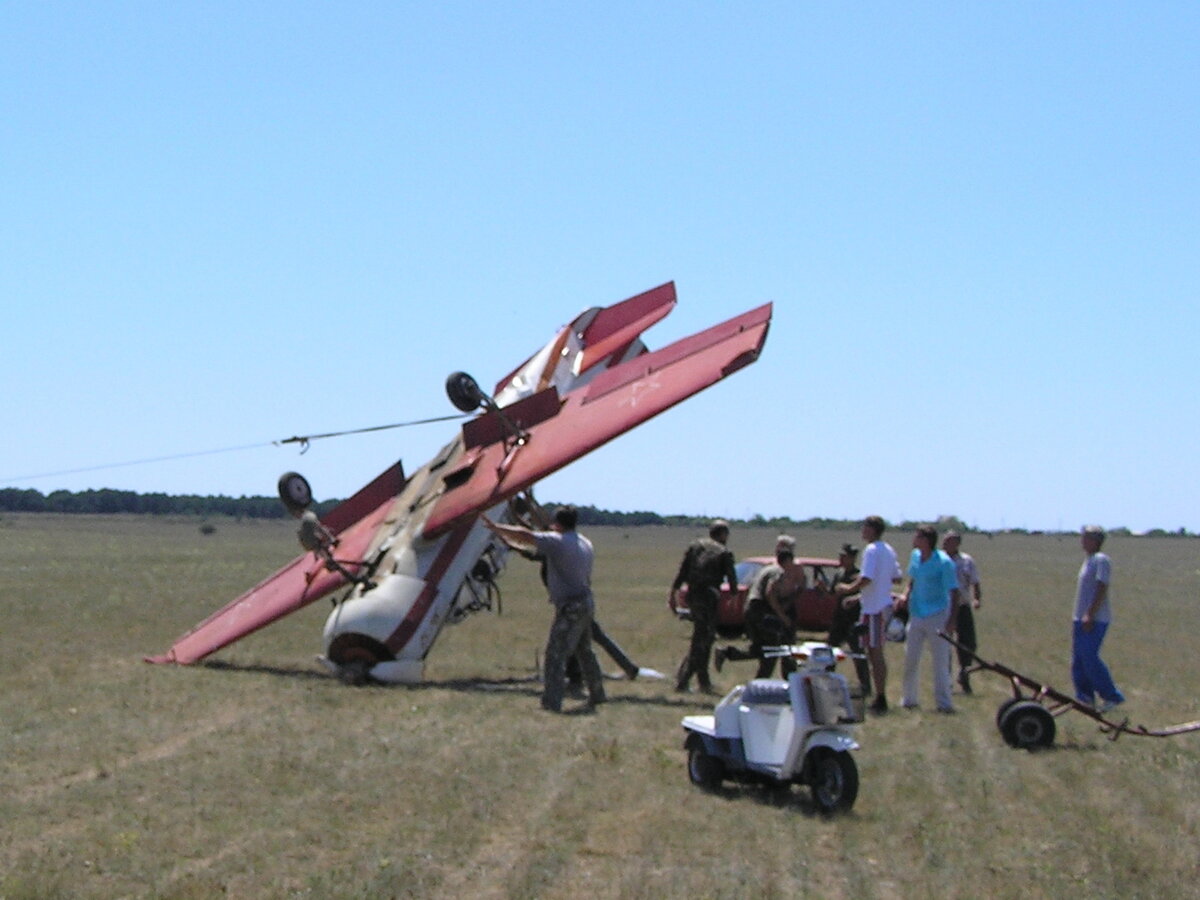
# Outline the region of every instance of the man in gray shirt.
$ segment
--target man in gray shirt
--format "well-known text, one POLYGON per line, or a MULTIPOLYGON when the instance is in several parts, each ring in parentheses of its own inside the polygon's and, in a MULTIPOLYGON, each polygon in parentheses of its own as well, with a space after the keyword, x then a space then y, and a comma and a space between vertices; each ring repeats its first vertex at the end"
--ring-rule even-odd
POLYGON ((1099 657, 1100 648, 1111 620, 1111 604, 1109 590, 1111 575, 1111 562, 1108 556, 1100 551, 1105 538, 1105 531, 1098 526, 1086 526, 1081 532, 1081 544, 1086 556, 1079 572, 1073 622, 1072 673, 1077 700, 1090 705, 1096 704, 1096 695, 1101 699, 1097 707, 1103 713, 1124 702, 1124 696, 1116 686, 1106 665, 1099 657))
POLYGON ((594 613, 594 602, 590 585, 594 556, 592 543, 576 530, 578 515, 574 506, 564 506, 556 509, 551 532, 538 532, 519 526, 497 524, 485 516, 481 517, 483 524, 511 546, 540 554, 545 558, 549 599, 555 608, 555 618, 550 630, 545 653, 542 708, 560 713, 565 690, 565 670, 567 659, 573 655, 579 662, 587 688, 590 707, 605 701, 602 673, 591 646, 591 626, 594 613))

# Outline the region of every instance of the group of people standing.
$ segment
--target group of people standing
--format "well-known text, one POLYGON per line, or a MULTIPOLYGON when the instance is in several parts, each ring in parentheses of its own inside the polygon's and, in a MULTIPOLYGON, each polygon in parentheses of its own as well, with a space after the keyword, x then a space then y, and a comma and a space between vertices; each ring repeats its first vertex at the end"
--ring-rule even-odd
MULTIPOLYGON (((861 537, 866 543, 859 568, 857 546, 843 544, 834 576, 816 586, 838 598, 828 641, 849 646, 864 693, 873 688, 872 712, 887 713, 887 665, 884 649, 893 618, 904 622, 905 657, 901 707, 917 707, 921 657, 928 646, 933 666, 933 696, 937 712, 953 713, 951 645, 938 634, 954 635, 958 644, 958 684, 963 693, 971 693, 969 673, 977 646, 974 612, 982 605, 982 583, 973 557, 961 551, 962 535, 948 530, 938 547, 938 533, 931 524, 918 527, 905 573, 894 550, 883 538, 887 526, 880 516, 869 516, 862 522, 861 537), (903 593, 892 591, 908 575, 903 593)), ((590 583, 595 554, 590 541, 576 530, 578 513, 570 506, 557 508, 551 530, 539 531, 481 520, 507 544, 545 559, 547 591, 556 611, 546 650, 542 707, 561 711, 568 660, 574 659, 581 669, 590 707, 606 701, 601 671, 590 645, 595 606, 590 583)), ((676 674, 675 690, 688 692, 693 676, 701 692, 714 692, 708 668, 715 638, 721 586, 738 591, 733 552, 728 547, 729 523, 716 519, 705 535, 688 545, 668 597, 674 607, 685 584, 693 629, 690 644, 676 674)), ((783 534, 776 541, 775 562, 761 568, 749 588, 744 622, 750 646, 718 648, 713 663, 719 672, 727 660, 758 660, 757 678, 770 678, 779 657, 784 678, 796 668, 789 653, 776 657, 767 650, 795 640, 794 600, 808 587, 803 567, 795 563, 795 539, 783 534)), ((1078 574, 1072 650, 1072 674, 1077 699, 1105 711, 1124 701, 1099 653, 1111 618, 1111 561, 1101 550, 1106 535, 1098 526, 1086 526, 1080 536, 1086 559, 1078 574)))
MULTIPOLYGON (((842 545, 838 568, 829 581, 815 585, 838 598, 828 640, 832 645, 848 645, 855 659, 857 673, 865 692, 874 684, 873 712, 886 712, 887 667, 884 649, 888 624, 894 615, 908 623, 903 706, 915 706, 919 665, 924 647, 929 644, 935 667, 935 697, 939 711, 952 711, 950 645, 936 636, 941 630, 957 634, 961 643, 959 683, 964 692, 971 691, 968 670, 976 644, 973 611, 982 603, 982 586, 974 560, 960 550, 961 535, 948 532, 939 551, 936 531, 931 525, 919 528, 908 567, 909 587, 902 596, 893 595, 893 587, 903 576, 895 551, 882 539, 886 526, 881 517, 871 516, 863 522, 861 534, 866 544, 861 568, 857 566, 858 548, 849 543, 842 545)), ((717 612, 722 584, 728 582, 731 591, 738 590, 732 553, 728 548, 729 524, 720 519, 711 524, 708 536, 689 544, 670 590, 670 603, 678 603, 678 591, 686 584, 693 629, 691 643, 677 673, 676 690, 687 691, 694 675, 701 691, 712 691, 707 661, 716 636, 717 612)), ((727 661, 758 659, 757 678, 770 678, 777 659, 766 648, 793 643, 796 630, 793 614, 795 598, 808 587, 803 567, 795 563, 795 539, 783 534, 776 541, 775 562, 760 569, 748 589, 744 621, 749 647, 728 646, 717 649, 712 659, 718 672, 727 661)), ((787 654, 779 657, 784 678, 796 667, 787 654)))
MULTIPOLYGON (((975 560, 961 549, 962 537, 957 531, 946 531, 938 548, 938 531, 931 525, 920 526, 914 534, 907 569, 902 571, 896 552, 883 538, 886 526, 882 517, 870 516, 862 522, 861 537, 866 542, 861 568, 856 564, 859 548, 849 543, 842 545, 838 568, 829 582, 817 585, 838 598, 827 642, 850 649, 864 694, 874 688, 873 713, 887 713, 887 661, 883 650, 890 634, 906 643, 901 707, 917 708, 921 659, 928 648, 933 670, 933 698, 937 712, 952 713, 953 646, 939 636, 942 632, 956 638, 959 687, 964 694, 972 693, 970 674, 978 644, 974 614, 983 603, 982 583, 975 560), (907 574, 907 583, 902 593, 892 592, 907 574)), ((1106 535, 1099 526, 1086 526, 1080 535, 1085 558, 1078 575, 1074 614, 1071 670, 1077 699, 1105 712, 1125 701, 1099 654, 1111 617, 1111 560, 1101 550, 1106 535)), ((806 588, 802 567, 794 564, 795 540, 785 535, 777 539, 775 564, 762 568, 749 589, 744 622, 750 646, 718 648, 713 661, 718 672, 727 660, 759 659, 758 678, 771 677, 775 661, 763 648, 791 643, 796 635, 790 611, 796 594, 806 588)), ((688 678, 695 673, 701 690, 711 690, 705 661, 715 636, 715 613, 721 583, 726 577, 735 591, 735 579, 726 573, 722 578, 702 577, 692 563, 698 553, 699 542, 689 547, 671 592, 673 602, 682 583, 689 584, 689 597, 702 596, 700 616, 693 611, 693 641, 678 674, 677 690, 688 690, 688 678)), ((720 544, 729 568, 733 557, 724 546, 728 538, 728 524, 715 521, 708 540, 720 544)), ((784 677, 795 668, 789 656, 781 657, 784 677)))

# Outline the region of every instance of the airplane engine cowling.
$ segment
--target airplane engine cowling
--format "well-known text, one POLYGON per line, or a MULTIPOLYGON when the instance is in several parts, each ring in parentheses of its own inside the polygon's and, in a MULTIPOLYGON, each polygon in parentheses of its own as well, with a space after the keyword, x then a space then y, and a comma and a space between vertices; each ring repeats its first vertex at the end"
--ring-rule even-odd
POLYGON ((341 662, 331 652, 340 636, 352 634, 365 636, 383 646, 406 616, 426 586, 425 580, 403 574, 392 574, 382 578, 376 587, 364 593, 356 593, 349 599, 339 604, 328 617, 324 631, 324 648, 332 662, 341 662))

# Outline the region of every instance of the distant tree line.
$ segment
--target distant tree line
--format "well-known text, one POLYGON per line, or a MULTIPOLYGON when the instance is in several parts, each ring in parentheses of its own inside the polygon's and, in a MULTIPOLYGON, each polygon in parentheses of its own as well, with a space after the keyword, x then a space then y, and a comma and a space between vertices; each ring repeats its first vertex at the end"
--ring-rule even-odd
MULTIPOLYGON (((173 495, 110 489, 89 490, 78 492, 60 490, 44 495, 36 489, 0 489, 0 512, 66 513, 71 514, 127 514, 221 516, 251 519, 282 519, 289 515, 275 496, 229 496, 173 495)), ((710 517, 689 515, 665 515, 648 511, 624 512, 600 509, 593 506, 578 506, 581 526, 682 526, 703 528, 709 525, 710 517)), ((745 526, 785 528, 810 527, 834 529, 857 528, 859 521, 819 518, 797 521, 784 517, 767 518, 756 516, 749 520, 729 519, 732 523, 745 526)), ((314 507, 322 514, 337 505, 340 500, 328 500, 314 507)), ((561 503, 542 504, 551 512, 561 503)))
MULTIPOLYGON (((107 489, 74 492, 59 490, 45 495, 34 489, 0 488, 0 512, 179 515, 204 517, 221 516, 243 519, 283 519, 289 515, 276 496, 228 496, 174 495, 107 489)), ((582 526, 682 526, 705 529, 711 519, 706 516, 684 515, 665 515, 648 511, 621 512, 579 505, 579 521, 582 526)), ((856 530, 862 520, 818 517, 803 520, 756 515, 748 519, 728 518, 731 523, 740 526, 773 528, 781 532, 792 529, 856 530)), ((971 527, 956 516, 942 515, 933 522, 941 533, 951 529, 966 533, 982 533, 981 529, 971 527)), ((1194 537, 1185 527, 1172 531, 1157 528, 1145 533, 1153 537, 1194 537)), ((327 500, 315 505, 315 510, 322 515, 338 504, 340 500, 327 500)), ((888 523, 896 531, 913 531, 921 522, 888 523)), ((1111 535, 1131 535, 1129 528, 1108 528, 1111 535)), ((1014 527, 1009 533, 1041 533, 1014 527)), ((545 507, 551 510, 562 504, 546 502, 545 507)))
MULTIPOLYGON (((15 512, 90 514, 132 514, 218 516, 257 519, 285 519, 288 514, 277 497, 243 496, 237 498, 226 496, 174 495, 107 489, 73 492, 61 490, 44 495, 35 489, 0 489, 0 512, 15 512)), ((338 501, 327 501, 315 507, 320 514, 335 506, 338 501)))

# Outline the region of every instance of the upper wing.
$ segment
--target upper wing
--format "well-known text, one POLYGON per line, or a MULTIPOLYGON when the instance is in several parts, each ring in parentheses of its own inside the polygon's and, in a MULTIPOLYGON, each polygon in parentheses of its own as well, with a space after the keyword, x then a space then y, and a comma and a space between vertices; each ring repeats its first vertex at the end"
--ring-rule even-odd
POLYGON ((603 371, 585 385, 560 398, 553 387, 504 409, 505 414, 528 434, 522 443, 502 439, 505 431, 490 412, 469 423, 464 430, 469 450, 459 465, 445 475, 446 490, 431 513, 424 530, 425 538, 436 538, 464 516, 473 515, 504 500, 615 437, 757 360, 765 341, 772 312, 770 303, 654 352, 645 353, 603 371))
MULTIPOLYGON (((324 596, 347 583, 346 575, 330 569, 311 552, 297 558, 203 621, 177 640, 166 653, 146 658, 146 662, 190 664, 235 641, 324 596)), ((334 555, 340 560, 346 560, 348 570, 356 570, 404 483, 402 469, 397 463, 328 514, 322 522, 339 538, 334 555)))

